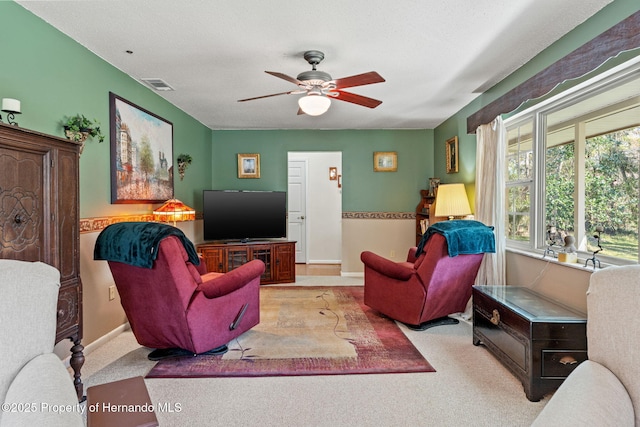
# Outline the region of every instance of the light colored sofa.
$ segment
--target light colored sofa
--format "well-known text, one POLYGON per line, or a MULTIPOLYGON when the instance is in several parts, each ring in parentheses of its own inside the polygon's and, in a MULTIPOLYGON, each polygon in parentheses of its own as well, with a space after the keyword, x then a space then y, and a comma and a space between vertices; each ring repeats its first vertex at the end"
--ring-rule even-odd
POLYGON ((44 263, 9 260, 0 260, 0 400, 2 407, 0 414, 0 426, 54 426, 67 427, 84 425, 72 378, 60 359, 53 352, 55 337, 57 304, 60 282, 58 270, 44 263))
POLYGON ((587 326, 588 360, 579 365, 567 378, 553 396, 532 425, 537 427, 558 426, 614 426, 618 427, 640 425, 640 335, 640 317, 638 313, 640 298, 640 264, 631 266, 609 267, 592 274, 587 295, 587 326))

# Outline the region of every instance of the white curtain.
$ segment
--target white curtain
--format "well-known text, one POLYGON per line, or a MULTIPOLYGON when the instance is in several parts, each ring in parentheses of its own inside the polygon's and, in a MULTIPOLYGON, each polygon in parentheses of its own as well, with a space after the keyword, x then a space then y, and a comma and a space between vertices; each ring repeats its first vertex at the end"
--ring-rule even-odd
POLYGON ((477 139, 476 158, 475 219, 487 225, 493 226, 496 238, 496 254, 486 254, 476 279, 476 285, 505 285, 505 247, 506 243, 505 226, 505 173, 506 151, 506 129, 501 117, 497 117, 493 122, 478 127, 476 133, 477 139))

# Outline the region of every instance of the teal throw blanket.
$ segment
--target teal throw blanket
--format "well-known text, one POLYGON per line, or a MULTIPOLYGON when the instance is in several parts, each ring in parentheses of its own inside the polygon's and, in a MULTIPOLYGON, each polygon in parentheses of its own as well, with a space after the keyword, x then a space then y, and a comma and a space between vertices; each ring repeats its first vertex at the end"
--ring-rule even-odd
POLYGON ((196 266, 200 263, 198 255, 193 244, 180 229, 167 224, 150 222, 123 222, 110 225, 101 231, 94 248, 94 259, 120 262, 144 268, 152 268, 154 262, 157 258, 159 243, 166 237, 174 235, 180 239, 188 255, 190 262, 196 266))
POLYGON ((485 225, 479 221, 471 220, 451 220, 438 222, 428 227, 417 248, 416 256, 419 256, 423 251, 424 247, 431 236, 436 233, 443 235, 447 241, 449 257, 454 257, 460 254, 495 253, 495 244, 494 227, 485 225))

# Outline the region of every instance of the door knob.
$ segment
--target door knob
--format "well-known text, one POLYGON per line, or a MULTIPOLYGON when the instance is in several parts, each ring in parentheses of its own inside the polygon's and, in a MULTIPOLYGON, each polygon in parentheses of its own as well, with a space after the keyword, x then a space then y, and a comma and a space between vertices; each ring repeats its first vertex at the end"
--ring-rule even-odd
POLYGON ((300 216, 299 219, 305 219, 305 216, 300 216))

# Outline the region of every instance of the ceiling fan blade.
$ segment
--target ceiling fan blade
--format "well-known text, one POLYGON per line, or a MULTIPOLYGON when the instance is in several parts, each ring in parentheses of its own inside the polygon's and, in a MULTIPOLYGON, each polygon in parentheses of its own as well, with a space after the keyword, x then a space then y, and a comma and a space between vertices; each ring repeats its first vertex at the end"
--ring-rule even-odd
POLYGON ((333 92, 338 94, 332 97, 336 99, 352 103, 370 108, 375 108, 383 102, 381 101, 360 95, 355 94, 345 91, 337 90, 333 92))
POLYGON ((385 82, 385 79, 380 76, 377 72, 374 71, 370 72, 361 74, 338 79, 335 80, 336 85, 336 89, 346 88, 371 84, 385 82))
POLYGON ((298 91, 287 91, 289 92, 285 92, 267 95, 255 97, 244 99, 239 100, 236 102, 241 102, 254 100, 271 97, 275 96, 293 94, 298 93, 298 91))
POLYGON ((267 73, 273 76, 283 79, 292 83, 296 85, 299 85, 303 83, 297 79, 282 73, 269 71, 264 71, 267 73))

